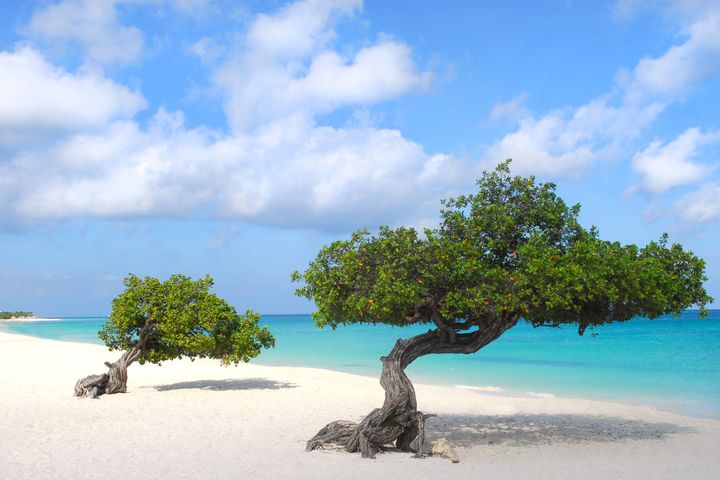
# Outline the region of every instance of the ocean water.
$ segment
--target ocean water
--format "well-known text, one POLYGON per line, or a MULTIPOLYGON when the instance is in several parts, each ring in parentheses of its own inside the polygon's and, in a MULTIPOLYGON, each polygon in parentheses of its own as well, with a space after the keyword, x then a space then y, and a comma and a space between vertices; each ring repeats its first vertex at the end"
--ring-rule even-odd
MULTIPOLYGON (((597 337, 587 333, 581 338, 573 328, 534 328, 522 322, 500 338, 473 355, 432 355, 418 359, 407 370, 414 382, 462 386, 480 391, 510 395, 577 397, 613 400, 649 405, 696 416, 720 418, 720 310, 714 310, 703 320, 690 310, 679 317, 664 317, 654 320, 639 318, 623 323, 597 328, 597 337)), ((252 362, 260 364, 316 367, 378 377, 381 369, 379 357, 389 352, 396 340, 424 332, 428 327, 397 328, 381 325, 356 325, 339 327, 335 330, 316 328, 309 315, 267 315, 262 318, 276 336, 276 348, 264 352, 252 362)), ((2 330, 51 339, 102 344, 96 334, 107 318, 66 318, 50 321, 0 324, 2 330)))

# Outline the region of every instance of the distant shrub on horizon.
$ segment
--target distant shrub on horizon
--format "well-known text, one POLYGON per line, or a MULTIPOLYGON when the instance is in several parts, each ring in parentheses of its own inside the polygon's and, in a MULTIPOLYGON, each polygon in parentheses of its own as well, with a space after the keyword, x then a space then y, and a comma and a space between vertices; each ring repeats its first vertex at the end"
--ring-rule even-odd
POLYGON ((0 319, 5 320, 16 318, 23 318, 34 317, 33 312, 25 311, 0 311, 0 319))

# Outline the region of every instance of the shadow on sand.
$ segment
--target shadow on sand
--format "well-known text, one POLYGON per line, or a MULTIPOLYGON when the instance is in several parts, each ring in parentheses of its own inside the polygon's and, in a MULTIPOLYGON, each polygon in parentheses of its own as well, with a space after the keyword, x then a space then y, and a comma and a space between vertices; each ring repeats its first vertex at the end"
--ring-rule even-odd
POLYGON ((202 380, 152 386, 143 388, 153 388, 159 391, 169 391, 187 389, 196 389, 220 391, 241 390, 260 390, 290 388, 295 388, 297 385, 290 383, 280 382, 264 378, 251 378, 247 379, 202 380))
POLYGON ((427 438, 432 441, 444 436, 452 445, 463 446, 491 445, 526 446, 565 443, 582 443, 663 439, 674 434, 695 432, 695 429, 667 423, 651 423, 639 420, 631 420, 619 417, 612 417, 585 415, 565 415, 533 414, 527 415, 493 416, 475 415, 443 415, 428 419, 426 429, 427 438))

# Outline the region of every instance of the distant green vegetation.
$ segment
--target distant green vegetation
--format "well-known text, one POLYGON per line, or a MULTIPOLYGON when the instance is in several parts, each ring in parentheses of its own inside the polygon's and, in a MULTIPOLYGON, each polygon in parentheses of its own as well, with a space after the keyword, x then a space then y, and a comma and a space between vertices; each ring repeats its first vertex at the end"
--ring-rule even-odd
POLYGON ((32 317, 35 315, 31 312, 25 311, 0 311, 0 319, 8 319, 20 317, 32 317))

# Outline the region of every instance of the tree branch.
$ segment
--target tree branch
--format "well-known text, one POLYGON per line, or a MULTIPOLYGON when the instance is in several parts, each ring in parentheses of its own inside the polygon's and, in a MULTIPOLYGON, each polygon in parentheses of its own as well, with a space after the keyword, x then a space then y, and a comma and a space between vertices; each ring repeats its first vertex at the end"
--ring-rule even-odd
POLYGON ((432 315, 431 317, 438 329, 437 331, 440 338, 449 343, 453 344, 456 340, 456 333, 451 322, 445 319, 438 313, 436 309, 433 309, 432 315))
POLYGON ((439 329, 433 330, 406 340, 408 350, 412 350, 412 354, 407 357, 411 359, 404 367, 418 357, 434 353, 459 353, 468 354, 473 353, 500 337, 503 333, 516 324, 521 314, 513 314, 504 318, 500 318, 490 323, 484 328, 478 327, 477 331, 466 333, 460 333, 453 331, 454 336, 452 342, 442 336, 439 329))
POLYGON ((552 328, 560 328, 561 324, 558 322, 552 322, 550 323, 545 323, 533 324, 534 329, 535 328, 545 327, 552 328))

